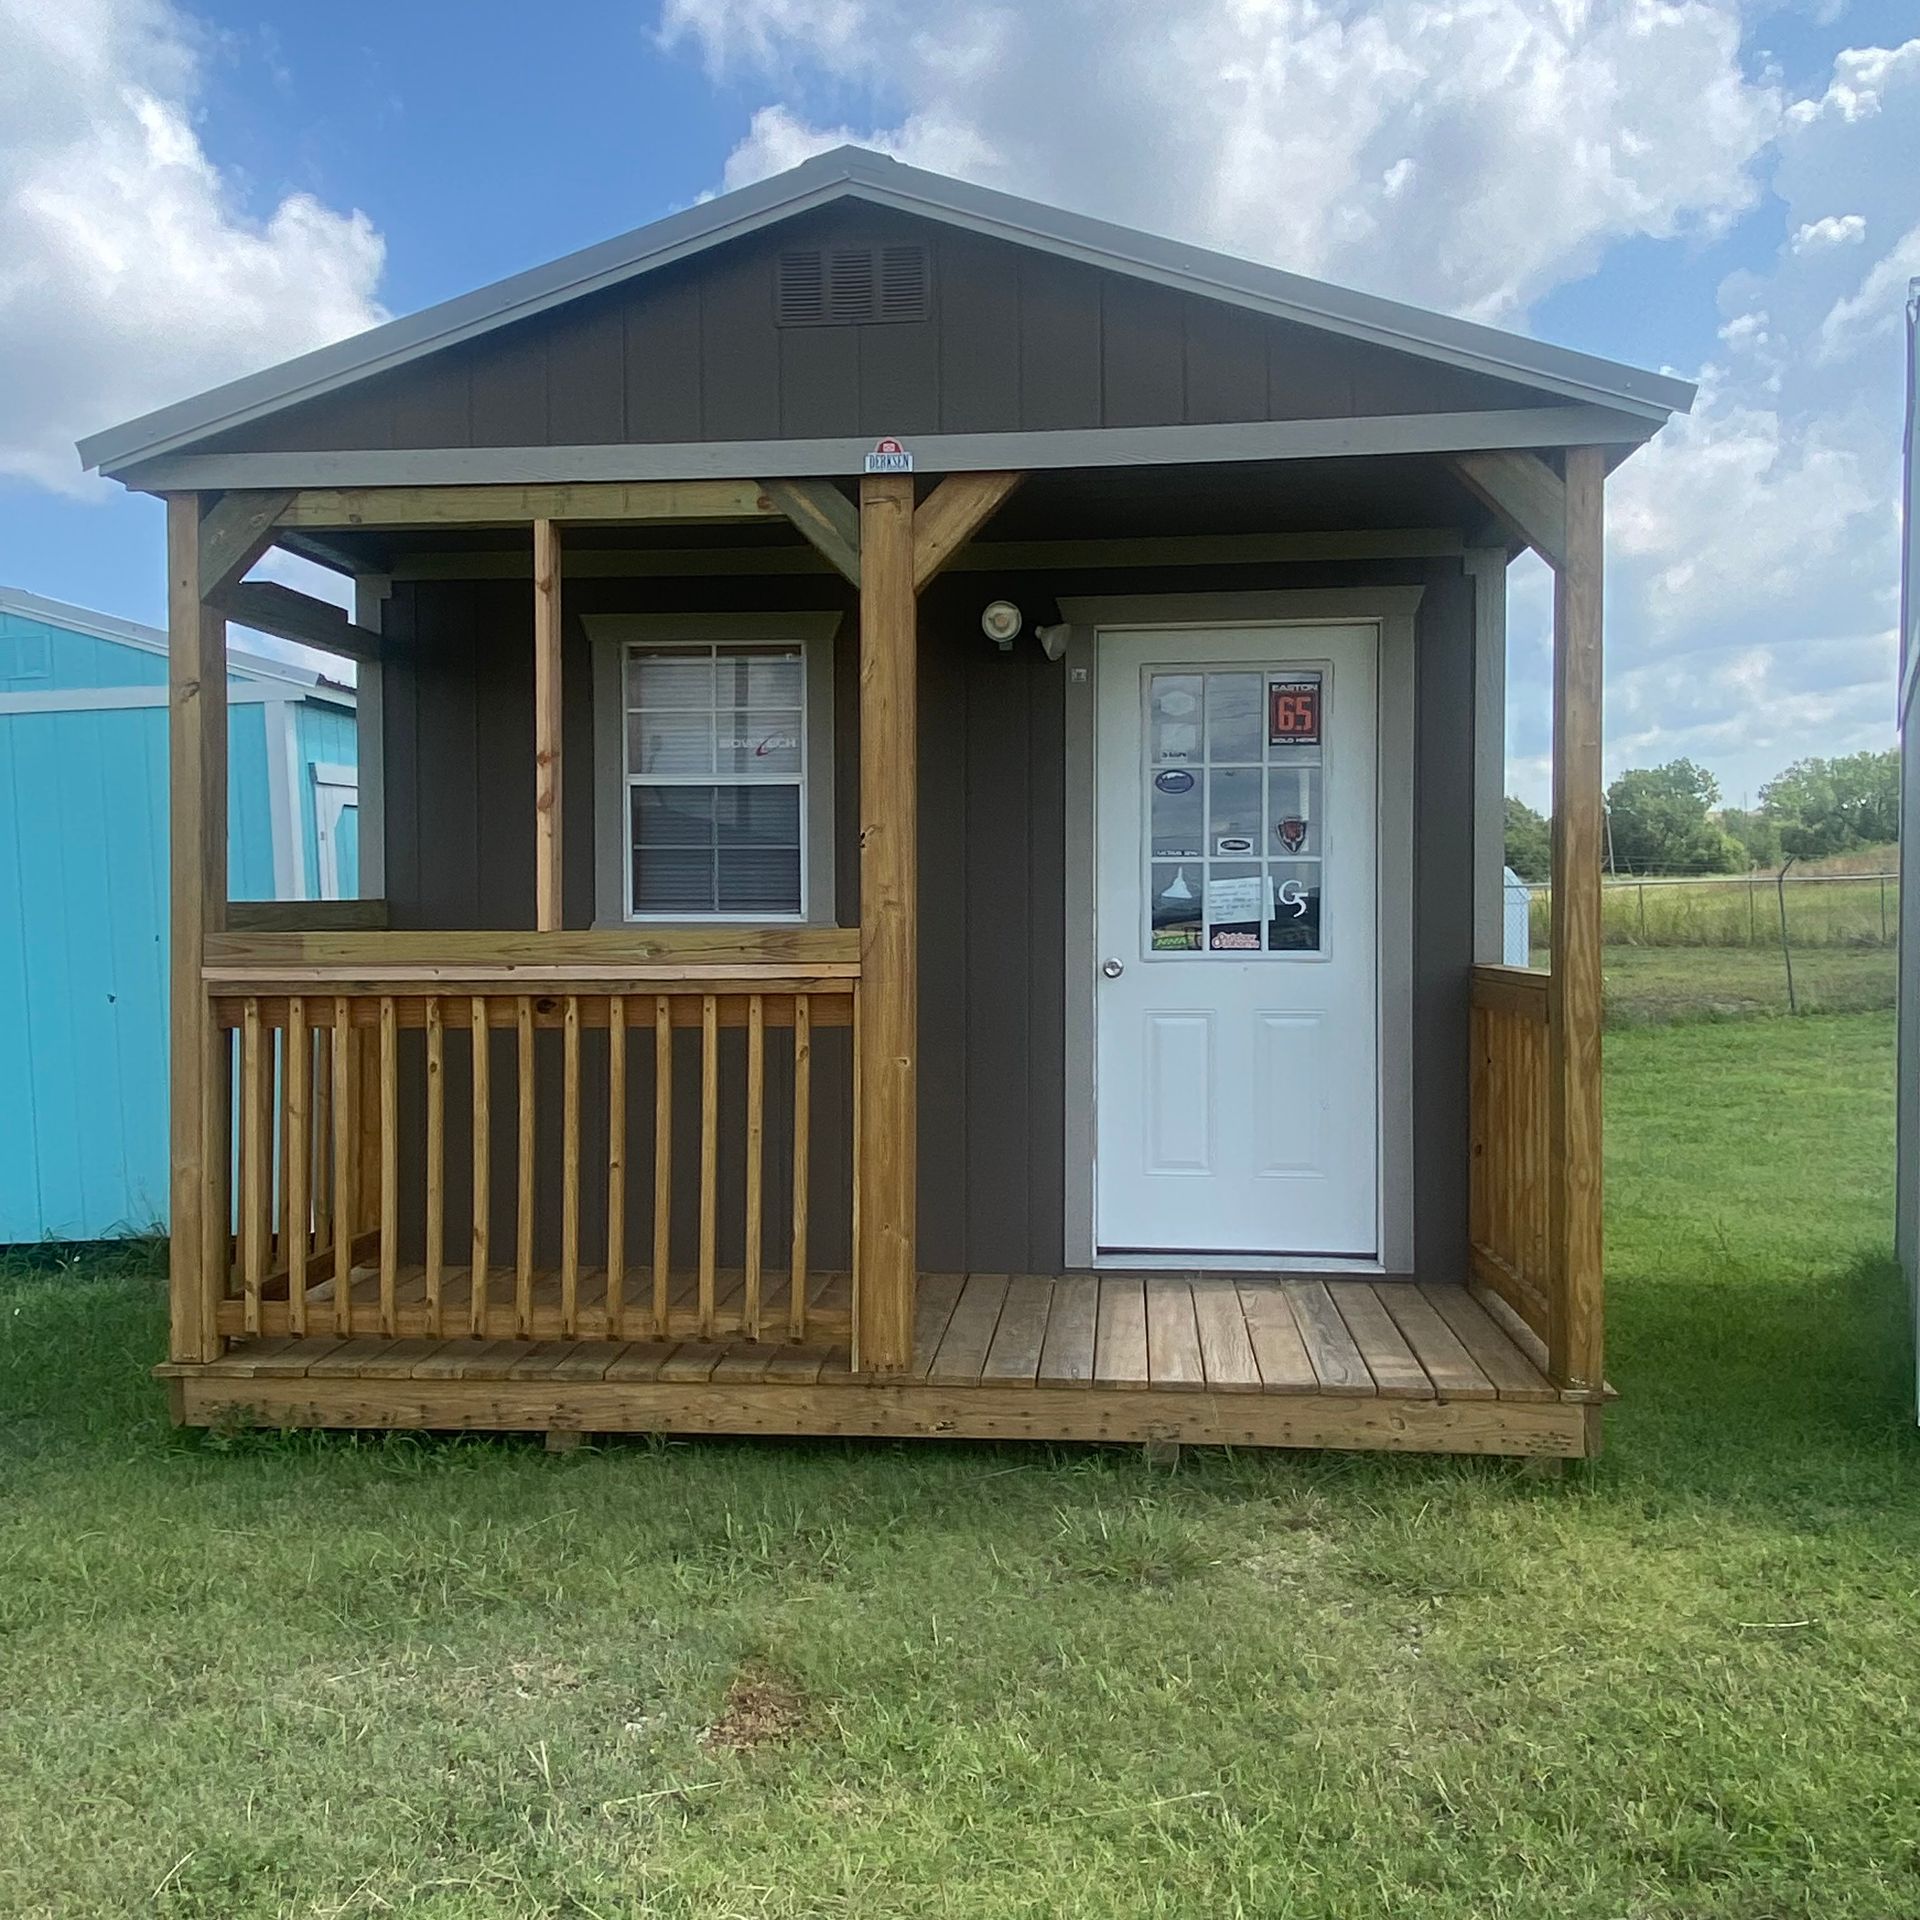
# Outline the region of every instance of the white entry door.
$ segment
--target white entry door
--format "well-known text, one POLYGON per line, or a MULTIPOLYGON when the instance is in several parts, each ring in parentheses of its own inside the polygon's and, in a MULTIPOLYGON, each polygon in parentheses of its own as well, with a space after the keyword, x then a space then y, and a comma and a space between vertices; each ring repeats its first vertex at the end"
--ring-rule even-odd
POLYGON ((1096 781, 1096 1247, 1100 1254, 1375 1257, 1379 1247, 1379 1122, 1376 833, 1378 628, 1372 624, 1104 630, 1099 634, 1096 781))

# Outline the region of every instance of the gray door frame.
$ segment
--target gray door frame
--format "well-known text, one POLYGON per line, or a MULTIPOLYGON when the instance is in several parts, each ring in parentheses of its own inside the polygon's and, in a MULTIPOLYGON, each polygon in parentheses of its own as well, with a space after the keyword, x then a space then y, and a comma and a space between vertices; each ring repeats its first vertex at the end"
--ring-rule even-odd
POLYGON ((1095 1235, 1096 1078, 1095 813, 1099 632, 1104 628, 1367 624, 1378 628, 1377 956, 1380 1173, 1380 1254, 1375 1262, 1263 1259, 1262 1268, 1415 1272, 1413 1207, 1412 1002, 1415 675, 1414 618, 1425 589, 1416 585, 1355 588, 1072 597, 1059 602, 1070 632, 1065 658, 1065 1097, 1064 1262, 1069 1269, 1098 1266, 1095 1235))

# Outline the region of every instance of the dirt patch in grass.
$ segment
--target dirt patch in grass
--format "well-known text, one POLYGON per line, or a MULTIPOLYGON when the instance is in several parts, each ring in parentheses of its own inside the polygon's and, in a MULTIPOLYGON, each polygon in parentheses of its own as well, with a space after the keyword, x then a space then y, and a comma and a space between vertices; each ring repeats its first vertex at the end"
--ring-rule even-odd
POLYGON ((806 1722, 806 1703, 796 1688, 768 1670, 754 1668, 743 1671, 729 1687, 720 1716, 699 1735, 701 1745, 710 1750, 752 1751, 790 1739, 806 1722))

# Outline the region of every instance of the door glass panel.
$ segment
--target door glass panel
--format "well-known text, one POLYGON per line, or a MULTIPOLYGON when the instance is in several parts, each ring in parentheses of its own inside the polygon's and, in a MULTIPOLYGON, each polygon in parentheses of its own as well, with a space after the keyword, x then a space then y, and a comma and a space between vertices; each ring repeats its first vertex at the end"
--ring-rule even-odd
POLYGON ((1243 857, 1260 853, 1263 774, 1258 766, 1247 768, 1214 768, 1209 770, 1210 852, 1217 857, 1243 857))
POLYGON ((1258 672, 1218 672, 1206 674, 1207 756, 1211 763, 1257 762, 1263 757, 1261 736, 1262 678, 1258 672))
POLYGON ((1148 953, 1226 956, 1318 954, 1322 950, 1325 674, 1320 668, 1276 667, 1147 672, 1145 760, 1148 953))
POLYGON ((1197 859, 1203 857, 1204 817, 1204 795, 1197 776, 1183 767, 1163 768, 1155 775, 1150 802, 1151 850, 1154 858, 1180 857, 1197 859))
POLYGON ((1198 763, 1203 759, 1204 683, 1201 674, 1154 674, 1151 679, 1149 752, 1156 763, 1181 765, 1198 763))
POLYGON ((1271 868, 1272 898, 1267 943, 1269 952, 1318 952, 1321 942, 1320 862, 1316 861, 1273 861, 1271 868))
POLYGON ((1150 868, 1151 951, 1197 951, 1202 947, 1202 892, 1204 885, 1204 862, 1171 864, 1155 863, 1150 868))

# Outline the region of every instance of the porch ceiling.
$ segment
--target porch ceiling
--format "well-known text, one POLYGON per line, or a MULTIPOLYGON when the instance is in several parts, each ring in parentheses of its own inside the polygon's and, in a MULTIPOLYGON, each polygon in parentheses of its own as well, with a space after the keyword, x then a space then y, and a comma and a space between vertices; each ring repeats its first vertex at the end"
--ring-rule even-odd
MULTIPOLYGON (((1464 488, 1440 454, 1409 454, 1315 460, 1045 470, 1032 472, 979 536, 988 543, 1403 529, 1455 529, 1498 545, 1485 508, 1464 488)), ((391 572, 409 556, 517 555, 528 550, 528 532, 523 527, 453 527, 283 533, 281 544, 345 572, 391 572)), ((812 567, 812 550, 788 521, 750 524, 637 523, 569 526, 567 554, 717 550, 791 553, 804 570, 812 567)), ((940 476, 926 475, 919 491, 930 492, 940 476)))

